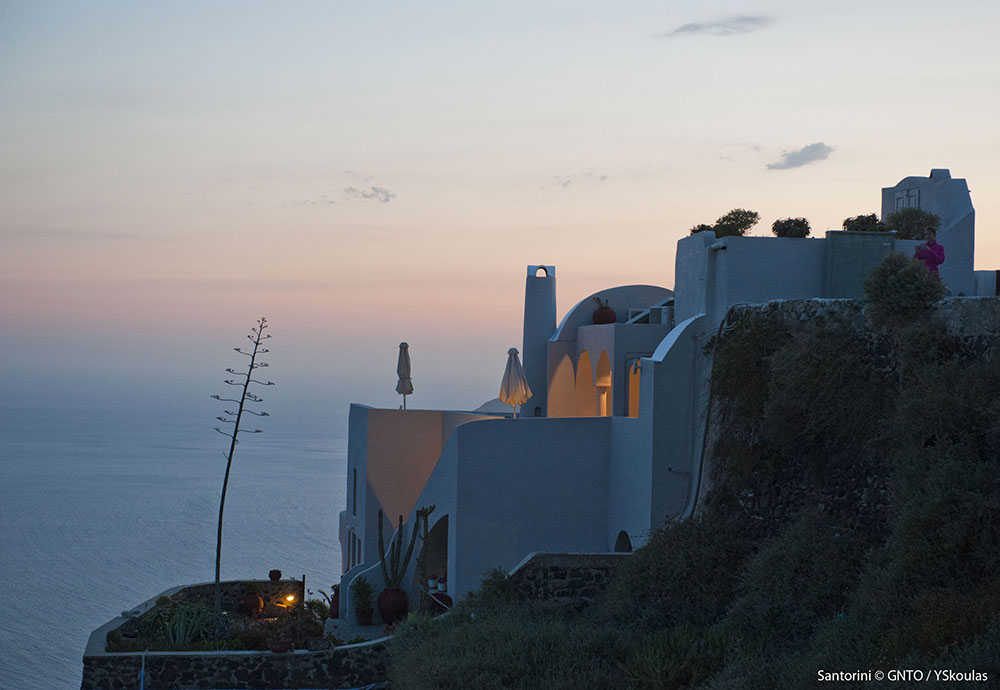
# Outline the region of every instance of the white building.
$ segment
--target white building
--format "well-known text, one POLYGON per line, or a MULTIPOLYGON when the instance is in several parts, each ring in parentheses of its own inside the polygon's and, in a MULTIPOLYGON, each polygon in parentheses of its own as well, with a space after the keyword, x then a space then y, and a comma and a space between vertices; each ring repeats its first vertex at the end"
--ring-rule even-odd
MULTIPOLYGON (((625 552, 644 543, 652 529, 692 513, 702 486, 703 417, 711 362, 702 349, 735 304, 799 298, 858 298, 866 274, 892 250, 911 254, 918 241, 896 240, 893 234, 829 231, 824 239, 717 237, 710 231, 687 237, 677 243, 674 290, 637 284, 600 290, 570 309, 557 327, 555 266, 529 266, 526 280, 523 340, 524 368, 534 394, 517 420, 475 411, 383 410, 355 404, 350 409, 347 508, 339 515, 343 562, 341 616, 354 618, 348 595, 351 582, 362 574, 379 592, 382 581, 377 535, 379 509, 384 512, 386 541, 401 514, 408 537, 417 508, 434 504, 429 539, 422 545, 428 571, 446 575, 453 598, 478 587, 484 575, 498 567, 509 570, 531 552, 625 552), (594 296, 607 300, 617 316, 615 324, 593 325, 594 296)), ((933 212, 943 219, 938 238, 948 254, 940 276, 955 295, 996 294, 997 271, 973 272, 974 214, 965 180, 952 180, 947 170, 934 170, 929 178, 908 177, 894 187, 883 189, 883 214, 912 204, 933 212)), ((418 601, 414 558, 403 581, 412 603, 418 601)))

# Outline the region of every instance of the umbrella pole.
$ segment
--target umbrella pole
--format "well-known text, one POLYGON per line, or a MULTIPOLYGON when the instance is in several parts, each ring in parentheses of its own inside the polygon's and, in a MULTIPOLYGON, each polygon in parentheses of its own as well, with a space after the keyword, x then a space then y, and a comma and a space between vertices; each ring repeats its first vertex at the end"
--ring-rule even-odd
POLYGON ((404 394, 402 395, 403 399, 403 409, 406 410, 406 394, 404 394))

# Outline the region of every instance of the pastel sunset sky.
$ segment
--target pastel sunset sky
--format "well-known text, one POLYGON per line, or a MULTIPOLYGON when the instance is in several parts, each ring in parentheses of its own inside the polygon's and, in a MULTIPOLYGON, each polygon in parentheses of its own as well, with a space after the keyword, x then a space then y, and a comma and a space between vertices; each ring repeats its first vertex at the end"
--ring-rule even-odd
POLYGON ((778 217, 806 216, 817 237, 849 216, 880 211, 880 188, 940 166, 968 180, 977 214, 977 269, 1000 268, 1000 41, 1000 4, 990 0, 805 2, 801 0, 720 1, 398 2, 63 2, 6 0, 0 6, 0 344, 9 405, 67 396, 99 404, 149 395, 205 403, 256 317, 266 315, 272 327, 271 375, 279 408, 303 405, 339 426, 351 400, 393 408, 397 344, 409 341, 416 389, 411 407, 471 408, 496 395, 510 345, 519 346, 525 265, 556 264, 560 314, 598 288, 630 283, 672 285, 675 244, 695 223, 710 223, 734 206, 758 210, 763 218, 753 234, 767 234, 778 217))

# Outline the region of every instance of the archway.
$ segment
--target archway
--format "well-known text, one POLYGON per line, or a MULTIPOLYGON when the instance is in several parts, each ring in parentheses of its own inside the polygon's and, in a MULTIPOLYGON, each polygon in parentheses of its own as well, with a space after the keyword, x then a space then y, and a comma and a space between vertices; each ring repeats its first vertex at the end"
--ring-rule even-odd
POLYGON ((619 532, 615 545, 614 550, 617 553, 631 553, 633 550, 630 538, 624 530, 619 532))
POLYGON ((449 515, 444 515, 430 529, 427 537, 424 541, 418 560, 417 576, 425 578, 425 582, 420 583, 419 591, 424 592, 421 596, 421 609, 429 607, 431 602, 427 600, 424 588, 427 578, 433 577, 440 578, 447 578, 448 570, 448 541, 449 515))
POLYGON ((602 350, 598 359, 596 375, 595 374, 594 385, 596 389, 596 407, 595 411, 597 416, 608 416, 612 414, 612 374, 610 360, 606 350, 602 350))

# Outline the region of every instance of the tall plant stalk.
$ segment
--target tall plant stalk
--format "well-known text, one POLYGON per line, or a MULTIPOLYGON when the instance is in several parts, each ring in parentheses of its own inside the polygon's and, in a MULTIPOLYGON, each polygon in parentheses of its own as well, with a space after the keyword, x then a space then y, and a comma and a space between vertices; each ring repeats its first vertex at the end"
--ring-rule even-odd
MULTIPOLYGON (((248 390, 251 384, 266 386, 275 385, 270 381, 261 381, 253 378, 255 370, 269 366, 266 362, 257 361, 258 356, 270 351, 260 345, 272 336, 263 333, 267 328, 267 321, 262 316, 247 337, 252 343, 254 348, 249 352, 237 347, 235 351, 250 358, 245 374, 232 368, 225 369, 228 373, 238 376, 243 376, 242 380, 226 379, 225 384, 242 388, 241 397, 230 399, 216 395, 210 396, 219 401, 237 403, 238 407, 235 411, 225 410, 225 415, 216 418, 224 423, 233 425, 231 433, 218 427, 215 430, 231 439, 221 494, 218 523, 214 592, 214 602, 216 614, 221 614, 221 588, 220 581, 222 537, 224 508, 231 467, 237 444, 241 421, 244 413, 261 417, 269 416, 267 412, 248 409, 247 404, 260 403, 263 399, 248 390)), ((254 429, 251 433, 261 433, 261 429, 254 429)))

